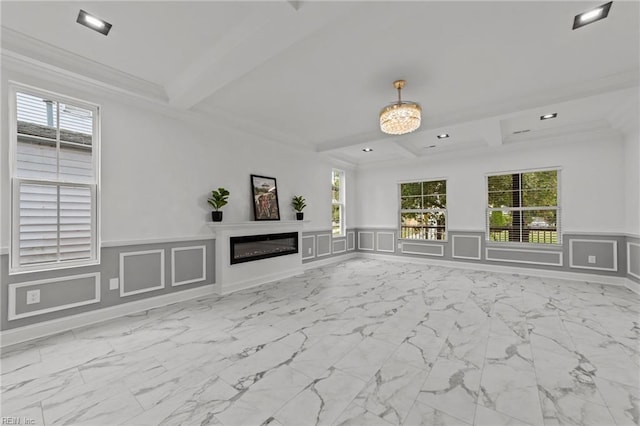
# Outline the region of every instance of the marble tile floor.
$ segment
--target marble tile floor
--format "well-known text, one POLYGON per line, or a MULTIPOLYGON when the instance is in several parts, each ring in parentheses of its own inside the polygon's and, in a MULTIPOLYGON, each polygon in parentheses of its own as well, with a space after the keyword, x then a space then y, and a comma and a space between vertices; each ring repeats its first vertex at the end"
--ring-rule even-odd
POLYGON ((33 420, 35 425, 223 425, 227 426, 388 425, 637 425, 640 421, 640 298, 625 288, 580 282, 367 259, 356 259, 308 271, 300 276, 240 292, 179 303, 4 349, 1 358, 1 415, 33 420))

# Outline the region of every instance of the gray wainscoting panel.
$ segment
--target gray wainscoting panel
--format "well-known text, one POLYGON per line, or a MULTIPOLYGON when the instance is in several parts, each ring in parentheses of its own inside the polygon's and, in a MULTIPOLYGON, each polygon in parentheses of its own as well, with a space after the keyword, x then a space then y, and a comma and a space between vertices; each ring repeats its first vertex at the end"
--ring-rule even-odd
POLYGON ((452 246, 452 257, 455 258, 475 260, 481 260, 481 241, 482 237, 477 235, 465 235, 457 234, 451 236, 452 246))
POLYGON ((332 234, 321 234, 316 236, 316 257, 320 257, 327 256, 332 254, 331 249, 331 244, 332 234))
POLYGON ((316 238, 315 235, 307 235, 302 237, 302 259, 304 260, 314 258, 316 254, 315 253, 316 238))
POLYGON ((377 251, 382 252, 386 252, 395 253, 395 232, 385 232, 381 231, 376 233, 377 243, 377 251))
POLYGON ((9 285, 9 320, 13 320, 71 308, 100 302, 100 273, 88 274, 55 278, 9 285), (39 291, 40 302, 31 304, 27 304, 27 294, 34 291, 39 291))
MULTIPOLYGON (((102 247, 99 265, 8 275, 8 258, 6 254, 0 255, 0 297, 1 307, 0 326, 2 331, 57 319, 171 293, 176 293, 197 287, 213 284, 215 279, 215 240, 209 238, 199 239, 102 247), (205 245, 206 249, 206 280, 178 286, 169 285, 150 292, 121 296, 120 291, 124 285, 125 290, 140 289, 160 275, 158 260, 162 251, 167 260, 164 265, 164 276, 170 278, 173 273, 171 262, 171 248, 185 248, 205 245), (56 284, 45 284, 41 290, 41 303, 28 305, 28 308, 33 315, 9 320, 7 313, 12 302, 17 309, 27 309, 17 306, 27 293, 17 293, 11 299, 9 288, 17 285, 50 280, 56 284), (74 277, 93 275, 97 276, 98 295, 95 302, 78 301, 89 297, 89 284, 83 280, 78 283, 65 283, 74 277), (139 260, 146 256, 125 257, 125 263, 120 262, 120 255, 148 251, 158 253, 149 257, 151 272, 149 279, 142 280, 145 274, 139 270, 145 267, 139 260), (120 267, 126 265, 127 269, 122 280, 120 267), (117 288, 110 290, 110 281, 117 283, 117 288), (55 289, 55 295, 48 295, 49 289, 55 289), (50 309, 43 307, 52 305, 50 309), (137 281, 131 281, 133 276, 137 281)), ((177 276, 178 280, 202 274, 201 259, 197 266, 197 272, 191 270, 178 255, 177 276)), ((197 250, 186 250, 188 259, 201 254, 197 250)))
POLYGON ((436 256, 440 257, 444 256, 444 246, 441 244, 433 244, 403 241, 401 244, 401 253, 406 254, 419 255, 432 256, 436 256))
POLYGON ((375 250, 374 241, 374 231, 358 231, 358 249, 365 251, 371 251, 375 250))
POLYGON ((130 252, 120 253, 120 296, 127 296, 156 290, 164 288, 165 284, 165 273, 164 250, 151 250, 136 252, 130 252))
POLYGON ((556 251, 535 250, 525 249, 506 248, 486 247, 486 259, 491 261, 508 262, 529 264, 553 266, 562 266, 563 262, 562 260, 563 256, 562 252, 556 251))
POLYGON ((347 250, 350 251, 355 250, 355 232, 347 232, 347 250))
POLYGON ((627 274, 632 277, 640 280, 640 243, 637 242, 627 241, 627 274))
POLYGON ((346 239, 337 239, 332 241, 332 253, 336 254, 338 253, 342 253, 346 252, 347 244, 347 243, 346 239))
POLYGON ((617 271, 618 260, 617 259, 617 241, 613 240, 587 239, 575 239, 571 238, 569 241, 569 259, 571 268, 590 269, 608 271, 617 271))
POLYGON ((176 286, 190 284, 200 282, 204 282, 207 280, 206 271, 206 245, 198 246, 171 248, 171 264, 172 278, 171 285, 176 286))
POLYGON ((354 241, 355 232, 352 228, 346 230, 346 236, 340 237, 334 237, 331 229, 304 232, 302 239, 302 260, 304 264, 334 257, 344 256, 349 249, 349 238, 354 241))

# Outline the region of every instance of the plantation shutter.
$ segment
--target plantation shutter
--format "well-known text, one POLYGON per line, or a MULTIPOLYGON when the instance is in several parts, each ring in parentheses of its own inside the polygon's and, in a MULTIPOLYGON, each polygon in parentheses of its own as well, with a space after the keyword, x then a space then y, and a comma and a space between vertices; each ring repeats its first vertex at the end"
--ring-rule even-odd
POLYGON ((19 231, 20 255, 21 264, 30 264, 57 260, 58 234, 57 189, 56 185, 49 185, 20 183, 19 231))
POLYGON ((16 92, 16 141, 14 193, 14 215, 17 220, 17 235, 11 240, 18 245, 18 250, 13 250, 12 268, 28 266, 92 259, 96 258, 96 171, 93 146, 95 110, 28 93, 16 92))

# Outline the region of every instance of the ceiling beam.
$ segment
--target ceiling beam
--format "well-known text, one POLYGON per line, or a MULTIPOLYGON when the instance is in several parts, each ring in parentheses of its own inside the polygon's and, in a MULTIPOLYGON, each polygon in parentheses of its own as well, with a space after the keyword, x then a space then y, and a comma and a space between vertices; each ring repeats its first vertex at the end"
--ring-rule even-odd
POLYGON ((370 144, 376 142, 376 141, 389 140, 391 136, 382 134, 380 130, 375 132, 368 132, 355 135, 350 135, 346 137, 328 141, 316 145, 316 152, 326 152, 351 146, 362 144, 370 144))
POLYGON ((357 2, 345 9, 345 5, 320 2, 316 3, 309 2, 302 4, 295 2, 282 1, 272 3, 267 12, 261 7, 260 12, 249 15, 237 26, 165 86, 171 106, 189 109, 284 51, 296 43, 344 15, 346 11, 356 7, 357 2))
POLYGON ((417 158, 418 156, 414 151, 405 146, 401 143, 401 140, 396 138, 397 139, 393 139, 394 144, 395 144, 399 151, 401 155, 407 158, 417 158))
POLYGON ((493 147, 497 147, 503 145, 502 126, 502 120, 498 119, 489 119, 484 121, 480 123, 481 129, 481 134, 488 146, 493 147))

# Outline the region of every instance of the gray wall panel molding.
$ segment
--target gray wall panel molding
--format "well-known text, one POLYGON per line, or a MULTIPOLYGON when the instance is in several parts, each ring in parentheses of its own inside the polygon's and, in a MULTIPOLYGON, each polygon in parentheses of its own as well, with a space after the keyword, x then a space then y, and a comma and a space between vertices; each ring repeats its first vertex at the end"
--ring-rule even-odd
POLYGON ((303 232, 302 241, 302 260, 304 264, 319 262, 326 262, 329 258, 345 256, 349 250, 353 251, 355 248, 349 249, 349 239, 352 239, 356 232, 355 228, 347 228, 344 236, 334 237, 331 229, 320 229, 313 231, 307 231, 303 232), (311 254, 308 252, 311 247, 311 254))
POLYGON ((573 238, 568 238, 569 250, 569 264, 570 268, 588 269, 604 271, 618 271, 618 242, 615 240, 595 239, 573 238))
POLYGON ((302 235, 302 260, 305 260, 315 258, 316 254, 315 252, 316 240, 316 235, 302 235))
POLYGON ((481 260, 482 256, 482 236, 478 235, 452 234, 450 239, 452 247, 452 258, 466 259, 471 260, 481 260))
POLYGON ((358 231, 358 250, 367 251, 375 251, 375 240, 374 235, 375 237, 375 231, 358 231))
POLYGON ((345 253, 347 248, 347 243, 346 239, 338 239, 332 241, 332 253, 335 254, 341 253, 345 253))
POLYGON ((206 245, 198 245, 200 246, 176 247, 171 248, 171 286, 177 286, 201 282, 205 282, 207 278, 206 272, 207 268, 206 261, 206 245))
POLYGON ((352 251, 356 249, 355 240, 355 232, 351 231, 352 232, 347 232, 347 251, 352 251))
POLYGON ((332 236, 331 234, 318 234, 316 237, 316 257, 322 257, 327 256, 332 254, 331 248, 332 236))
MULTIPOLYGON (((617 270, 611 269, 584 269, 587 274, 627 276, 631 279, 636 280, 633 276, 626 273, 628 260, 626 242, 631 238, 620 235, 612 234, 602 234, 587 236, 579 234, 562 234, 562 244, 529 244, 507 243, 486 241, 486 233, 482 231, 456 230, 448 230, 449 237, 447 241, 399 239, 394 242, 399 246, 392 252, 385 252, 381 250, 378 234, 385 233, 393 233, 397 236, 398 229, 378 227, 357 228, 357 245, 356 250, 363 253, 378 253, 394 256, 421 257, 439 257, 443 259, 459 262, 503 264, 508 263, 514 267, 526 267, 538 269, 561 270, 575 270, 569 264, 569 239, 608 241, 618 241, 617 270)), ((605 260, 605 257, 596 255, 597 259, 605 260)), ((640 237, 632 241, 640 243, 640 237)), ((612 263, 607 266, 612 267, 612 263)))
POLYGON ((395 232, 379 231, 376 234, 376 243, 377 251, 381 252, 390 253, 395 253, 395 232))
POLYGON ((540 250, 516 248, 486 247, 485 250, 485 258, 490 261, 501 262, 518 263, 534 265, 555 266, 563 266, 563 253, 560 251, 540 250))
MULTIPOLYGON (((17 329, 22 327, 34 325, 103 309, 140 301, 161 295, 171 300, 172 293, 180 293, 198 287, 211 286, 215 278, 215 240, 210 238, 189 241, 178 237, 174 243, 156 243, 145 245, 130 245, 119 247, 101 247, 101 263, 97 265, 90 265, 74 268, 24 273, 25 274, 8 275, 8 255, 0 255, 0 295, 1 307, 0 326, 2 330, 17 329), (145 251, 164 251, 166 258, 164 273, 168 280, 173 275, 173 269, 169 258, 172 248, 196 247, 194 246, 206 246, 206 280, 191 283, 187 285, 175 286, 168 285, 154 291, 120 297, 121 283, 120 276, 120 254, 125 253, 145 251), (38 310, 37 314, 8 321, 9 303, 9 285, 45 280, 61 281, 60 285, 56 285, 56 305, 67 305, 77 302, 83 293, 89 286, 76 283, 65 283, 68 276, 99 274, 99 300, 90 304, 80 304, 53 311, 38 310), (114 289, 110 289, 111 282, 116 285, 114 289)), ((178 259, 176 280, 179 282, 188 277, 193 278, 202 274, 201 262, 198 262, 198 272, 188 272, 180 269, 187 264, 178 259)), ((49 297, 41 290, 41 303, 29 305, 29 309, 45 306, 49 297)), ((181 253, 197 256, 199 252, 187 250, 181 253)), ((125 290, 131 289, 127 282, 125 277, 125 290)))
POLYGON ((627 241, 627 275, 640 281, 640 242, 627 241))
POLYGON ((132 252, 126 252, 120 253, 119 271, 120 289, 120 296, 123 297, 163 289, 165 286, 165 250, 163 249, 132 252))
POLYGON ((8 321, 45 314, 100 302, 100 273, 74 275, 40 280, 9 284, 8 289, 8 321), (29 304, 28 299, 31 292, 38 292, 38 302, 29 304))
POLYGON ((409 242, 406 240, 401 241, 401 248, 400 250, 402 254, 418 255, 425 256, 431 256, 444 257, 444 244, 435 244, 424 242, 409 242))

